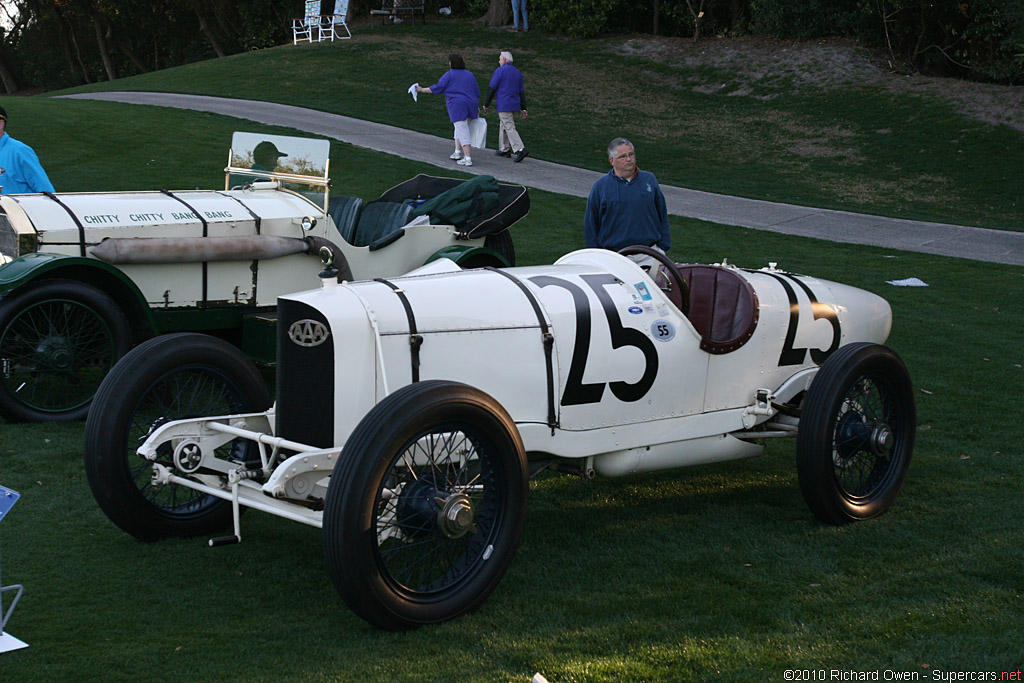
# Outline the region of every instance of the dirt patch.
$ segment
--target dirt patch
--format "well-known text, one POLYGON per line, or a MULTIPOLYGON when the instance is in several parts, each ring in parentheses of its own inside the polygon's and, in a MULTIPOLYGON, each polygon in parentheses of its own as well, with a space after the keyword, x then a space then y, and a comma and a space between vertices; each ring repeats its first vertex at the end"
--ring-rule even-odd
POLYGON ((641 57, 694 72, 704 69, 711 70, 702 78, 687 77, 686 84, 699 92, 712 92, 726 86, 714 78, 715 74, 730 74, 729 94, 750 95, 770 99, 772 88, 831 88, 861 84, 877 85, 900 92, 910 92, 939 98, 964 115, 986 123, 1006 125, 1024 132, 1024 86, 1003 86, 953 79, 900 74, 892 69, 883 52, 870 50, 848 40, 786 41, 754 37, 713 38, 695 42, 690 39, 634 36, 613 45, 618 54, 641 57))

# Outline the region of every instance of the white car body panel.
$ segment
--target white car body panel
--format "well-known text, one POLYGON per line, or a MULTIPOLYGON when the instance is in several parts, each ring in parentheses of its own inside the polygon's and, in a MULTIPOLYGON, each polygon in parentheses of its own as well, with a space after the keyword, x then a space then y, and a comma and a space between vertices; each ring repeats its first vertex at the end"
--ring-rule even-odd
MULTIPOLYGON (((441 225, 415 225, 404 228, 406 234, 392 245, 375 251, 349 244, 340 237, 330 217, 314 203, 292 192, 275 189, 172 192, 173 196, 158 192, 94 193, 57 193, 60 204, 46 195, 7 195, 0 197, 0 205, 18 232, 38 232, 38 251, 76 256, 82 252, 79 230, 69 210, 85 230, 86 257, 104 238, 204 237, 204 225, 184 203, 195 209, 206 221, 205 236, 218 237, 260 234, 299 238, 315 236, 334 241, 347 260, 355 279, 396 276, 420 265, 441 248, 457 243, 453 228, 441 225), (304 231, 300 221, 307 217, 317 221, 312 230, 304 231), (255 216, 261 220, 258 234, 255 216)), ((273 306, 280 294, 318 286, 316 262, 301 254, 261 260, 255 275, 250 261, 224 261, 207 268, 207 301, 273 306)), ((194 307, 202 301, 202 263, 123 265, 118 267, 138 286, 149 306, 172 307, 194 307)), ((484 238, 457 241, 461 246, 483 246, 484 238)))
POLYGON ((758 306, 756 324, 747 340, 728 351, 703 351, 699 332, 638 265, 626 258, 600 249, 572 252, 551 266, 463 271, 444 259, 396 279, 342 283, 326 278, 321 288, 282 297, 278 310, 296 316, 295 325, 314 323, 304 315, 321 315, 330 332, 323 342, 334 361, 330 396, 319 414, 291 415, 292 425, 282 424, 282 404, 296 398, 294 392, 321 394, 325 369, 301 360, 304 344, 288 345, 302 378, 278 376, 278 403, 266 415, 205 417, 168 423, 155 430, 138 452, 154 459, 157 447, 168 440, 197 442, 212 464, 214 437, 225 430, 268 444, 287 442, 298 453, 268 472, 265 483, 241 482, 235 493, 216 491, 216 477, 181 478, 164 471, 162 480, 196 488, 308 524, 319 525, 319 515, 291 502, 299 495, 324 495, 327 479, 350 434, 377 402, 415 379, 448 379, 471 385, 493 396, 513 418, 528 454, 535 459, 566 459, 582 463, 582 472, 613 476, 756 456, 762 452, 759 436, 795 435, 795 423, 787 423, 774 406, 795 400, 808 388, 827 352, 852 341, 884 342, 892 323, 887 301, 860 289, 768 268, 751 272, 721 265, 717 269, 751 284, 758 306), (303 442, 322 421, 329 443, 303 442), (544 335, 553 338, 549 362, 544 335))
MULTIPOLYGON (((754 285, 760 304, 760 320, 751 340, 733 352, 717 355, 699 350, 700 335, 633 262, 603 250, 583 250, 566 256, 552 266, 507 269, 507 273, 529 288, 554 339, 552 370, 556 379, 555 434, 547 424, 546 370, 539 318, 522 289, 511 278, 491 270, 419 273, 391 280, 407 299, 423 342, 419 350, 419 379, 450 379, 467 383, 495 396, 520 425, 527 449, 569 457, 586 457, 669 440, 687 439, 745 429, 743 411, 756 402, 756 389, 773 390, 801 371, 816 368, 809 350, 827 350, 835 340, 835 329, 828 319, 815 319, 806 294, 798 298, 794 346, 802 359, 798 364, 780 365, 783 342, 791 322, 791 305, 778 278, 796 279, 779 271, 734 271, 754 285), (640 346, 612 347, 610 326, 596 290, 602 290, 622 327, 631 331, 656 358, 657 370, 646 389, 639 386, 650 367, 640 346), (566 399, 574 356, 581 356, 582 377, 574 382, 589 392, 582 400, 566 399), (587 348, 576 349, 582 310, 590 316, 587 348), (671 339, 657 342, 656 325, 671 327, 671 339), (636 293, 646 287, 652 298, 643 301, 636 293), (701 427, 686 424, 694 416, 701 427), (605 282, 595 287, 587 279, 605 282)), ((315 307, 329 319, 336 358, 359 357, 359 364, 337 363, 342 377, 335 377, 336 395, 344 397, 334 418, 334 444, 341 446, 362 415, 389 393, 412 381, 408 315, 399 296, 381 282, 357 282, 283 297, 315 307), (373 395, 366 373, 373 367, 373 395), (374 344, 362 338, 374 334, 374 344)), ((861 290, 804 277, 803 281, 820 301, 829 301, 836 291, 859 311, 855 316, 846 305, 819 304, 842 314, 838 321, 842 330, 841 341, 883 341, 888 332, 889 306, 883 299, 861 290)))

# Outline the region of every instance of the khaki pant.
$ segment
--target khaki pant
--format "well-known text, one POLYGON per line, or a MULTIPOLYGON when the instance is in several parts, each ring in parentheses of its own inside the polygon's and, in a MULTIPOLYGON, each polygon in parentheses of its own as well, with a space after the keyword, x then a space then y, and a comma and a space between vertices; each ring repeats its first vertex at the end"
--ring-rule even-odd
POLYGON ((515 112, 509 111, 507 112, 498 112, 499 124, 499 130, 498 147, 499 151, 505 151, 510 149, 514 152, 520 152, 524 147, 522 140, 515 127, 514 116, 515 112))

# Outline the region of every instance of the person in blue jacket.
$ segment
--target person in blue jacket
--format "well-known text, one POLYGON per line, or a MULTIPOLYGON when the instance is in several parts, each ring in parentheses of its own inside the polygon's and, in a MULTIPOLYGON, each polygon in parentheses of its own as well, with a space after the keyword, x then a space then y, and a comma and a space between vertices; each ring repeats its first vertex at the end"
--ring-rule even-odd
POLYGON ((515 112, 519 112, 524 121, 527 116, 526 101, 522 75, 512 63, 514 59, 509 51, 502 51, 499 56, 499 66, 495 71, 489 84, 489 92, 483 106, 484 113, 496 94, 499 121, 498 156, 513 157, 515 162, 521 162, 529 153, 525 148, 522 140, 516 129, 514 118, 515 112))
POLYGON ((665 198, 654 174, 638 169, 634 145, 625 138, 616 138, 607 146, 611 170, 594 183, 588 197, 584 219, 584 235, 586 247, 607 249, 616 251, 631 245, 649 246, 665 252, 672 246, 665 198))
POLYGON ((474 75, 466 67, 461 55, 454 53, 449 55, 449 70, 441 77, 437 83, 429 87, 416 86, 419 93, 444 94, 450 119, 454 126, 455 150, 450 158, 465 166, 472 166, 471 149, 471 137, 468 121, 478 119, 480 91, 474 75))
POLYGON ((14 139, 6 133, 7 111, 0 106, 0 194, 51 192, 55 191, 34 150, 26 144, 14 139))

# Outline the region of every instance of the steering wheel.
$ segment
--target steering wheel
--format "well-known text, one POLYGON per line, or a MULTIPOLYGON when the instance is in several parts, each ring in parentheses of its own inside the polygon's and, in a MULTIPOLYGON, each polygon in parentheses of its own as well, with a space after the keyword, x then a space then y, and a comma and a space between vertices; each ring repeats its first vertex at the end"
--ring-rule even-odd
MULTIPOLYGON (((619 255, 628 256, 634 254, 641 254, 653 258, 663 266, 667 274, 668 286, 662 289, 673 303, 686 316, 689 312, 689 289, 684 277, 676 264, 668 257, 659 251, 649 247, 640 245, 631 245, 618 250, 619 255)), ((656 280, 656 273, 651 275, 652 280, 656 280)))

